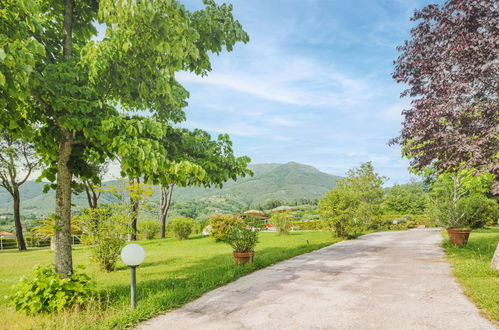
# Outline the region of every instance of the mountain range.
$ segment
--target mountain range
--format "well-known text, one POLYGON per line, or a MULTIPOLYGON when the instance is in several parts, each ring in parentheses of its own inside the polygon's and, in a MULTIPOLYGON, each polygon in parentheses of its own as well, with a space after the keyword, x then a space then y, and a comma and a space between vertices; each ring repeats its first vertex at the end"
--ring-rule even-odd
MULTIPOLYGON (((284 203, 291 203, 303 199, 313 200, 322 197, 328 191, 333 188, 340 177, 321 172, 314 167, 293 162, 282 164, 253 164, 249 166, 255 175, 224 183, 223 188, 175 187, 172 200, 172 214, 192 214, 195 208, 195 215, 219 212, 230 212, 262 206, 273 201, 280 201, 284 203)), ((44 183, 40 182, 28 181, 21 188, 21 206, 22 214, 39 216, 45 214, 53 213, 55 203, 54 199, 55 193, 51 191, 45 194, 43 190, 44 183)), ((12 213, 11 196, 3 189, 0 193, 0 214, 12 213)), ((87 207, 85 193, 73 197, 73 203, 78 207, 87 207)), ((157 204, 159 200, 158 187, 154 187, 154 194, 149 198, 152 204, 157 204)), ((98 202, 103 203, 115 200, 114 196, 105 193, 98 202)), ((103 184, 118 185, 118 181, 108 181, 103 184)))

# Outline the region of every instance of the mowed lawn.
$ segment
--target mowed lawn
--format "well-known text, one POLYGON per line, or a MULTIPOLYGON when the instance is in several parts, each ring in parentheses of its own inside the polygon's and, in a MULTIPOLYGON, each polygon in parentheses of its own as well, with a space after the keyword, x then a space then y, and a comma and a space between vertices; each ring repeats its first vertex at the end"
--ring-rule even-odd
POLYGON ((444 243, 444 247, 452 264, 454 274, 462 285, 465 292, 472 300, 482 312, 486 316, 495 322, 499 326, 499 271, 495 271, 490 268, 490 264, 496 247, 499 242, 499 227, 481 229, 473 230, 468 243, 466 247, 458 248, 450 244, 447 239, 444 243))
POLYGON ((16 312, 4 297, 13 292, 12 286, 23 275, 31 272, 36 264, 53 264, 53 253, 48 250, 32 250, 25 252, 0 252, 0 329, 48 329, 66 329, 125 328, 158 314, 178 307, 212 289, 229 282, 243 275, 282 260, 326 246, 339 241, 328 232, 301 232, 279 237, 276 233, 261 233, 259 242, 256 248, 256 259, 251 265, 234 266, 231 247, 223 243, 217 243, 207 237, 195 236, 185 241, 178 241, 171 239, 140 241, 146 252, 146 260, 137 270, 137 307, 134 311, 129 307, 130 273, 127 267, 119 260, 117 271, 109 273, 99 270, 98 266, 89 259, 90 253, 89 248, 79 247, 74 249, 74 265, 84 265, 84 271, 97 281, 99 296, 83 310, 74 310, 56 314, 41 316, 31 316, 16 312))

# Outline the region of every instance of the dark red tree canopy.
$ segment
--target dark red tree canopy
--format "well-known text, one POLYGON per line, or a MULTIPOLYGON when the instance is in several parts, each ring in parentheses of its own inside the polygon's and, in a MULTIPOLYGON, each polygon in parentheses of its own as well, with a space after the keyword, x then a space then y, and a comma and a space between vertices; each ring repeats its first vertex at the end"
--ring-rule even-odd
POLYGON ((499 86, 499 2, 492 0, 449 0, 442 6, 430 5, 414 13, 412 20, 418 23, 411 31, 412 39, 397 48, 401 53, 395 62, 395 70, 393 77, 398 83, 405 83, 408 87, 401 96, 411 98, 411 108, 403 111, 404 119, 401 135, 391 143, 401 143, 404 156, 411 158, 411 166, 418 170, 430 165, 440 172, 453 171, 463 168, 474 168, 478 173, 489 172, 495 175, 494 191, 499 194, 499 102, 498 98, 499 86))

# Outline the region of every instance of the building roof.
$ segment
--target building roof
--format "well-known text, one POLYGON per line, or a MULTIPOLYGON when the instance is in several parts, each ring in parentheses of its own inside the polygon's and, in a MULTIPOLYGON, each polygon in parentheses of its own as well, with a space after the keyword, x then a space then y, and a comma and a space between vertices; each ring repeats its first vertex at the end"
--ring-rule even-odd
POLYGON ((15 234, 13 233, 2 231, 1 233, 0 231, 0 236, 6 237, 15 236, 15 234))
POLYGON ((249 210, 245 212, 244 211, 244 215, 258 217, 264 217, 266 216, 264 212, 257 210, 249 210))
POLYGON ((295 211, 297 210, 296 207, 284 206, 280 206, 273 209, 272 210, 273 213, 276 213, 290 211, 295 211))

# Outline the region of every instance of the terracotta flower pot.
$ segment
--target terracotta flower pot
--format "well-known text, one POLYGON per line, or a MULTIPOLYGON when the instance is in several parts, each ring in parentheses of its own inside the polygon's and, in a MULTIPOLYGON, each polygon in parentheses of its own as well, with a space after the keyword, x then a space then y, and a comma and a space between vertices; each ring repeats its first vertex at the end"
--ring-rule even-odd
POLYGON ((233 252, 234 259, 236 264, 244 264, 252 261, 255 254, 254 252, 233 252))
POLYGON ((448 228, 447 230, 451 243, 459 247, 465 246, 467 244, 470 233, 473 230, 469 228, 448 228))

